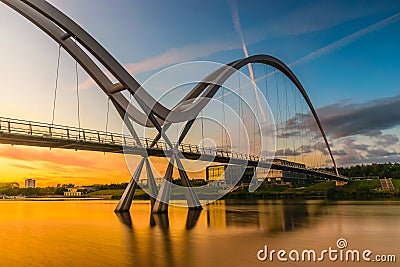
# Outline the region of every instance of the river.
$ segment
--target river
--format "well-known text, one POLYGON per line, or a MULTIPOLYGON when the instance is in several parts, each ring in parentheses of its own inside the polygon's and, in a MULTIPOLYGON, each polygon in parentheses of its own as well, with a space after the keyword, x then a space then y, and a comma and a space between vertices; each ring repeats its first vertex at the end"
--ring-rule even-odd
POLYGON ((170 206, 168 215, 151 215, 149 201, 134 201, 131 212, 117 215, 113 211, 117 202, 100 200, 94 201, 26 201, 0 201, 0 266, 189 266, 193 267, 234 266, 348 266, 399 266, 400 256, 400 201, 353 201, 328 203, 322 200, 300 201, 256 200, 232 200, 218 201, 205 207, 202 212, 189 212, 184 208, 170 206), (341 249, 345 256, 346 250, 371 251, 371 255, 357 262, 346 263, 345 258, 341 261, 337 241, 341 237, 348 246, 341 249), (320 261, 301 261, 303 250, 314 250, 319 258, 321 251, 330 247, 338 251, 336 260, 328 258, 328 254, 320 261), (395 254, 397 262, 372 262, 377 254, 388 258, 395 254), (272 250, 283 250, 287 253, 278 259, 277 252, 263 261, 266 245, 268 257, 272 250))

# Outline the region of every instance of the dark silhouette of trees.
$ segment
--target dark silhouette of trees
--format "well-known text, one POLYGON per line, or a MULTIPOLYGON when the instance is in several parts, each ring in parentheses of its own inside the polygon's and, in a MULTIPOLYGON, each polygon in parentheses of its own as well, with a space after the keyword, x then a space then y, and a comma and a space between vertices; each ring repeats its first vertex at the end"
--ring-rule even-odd
MULTIPOLYGON (((374 163, 366 165, 362 164, 348 167, 339 167, 338 169, 340 174, 347 177, 370 177, 389 178, 400 179, 400 163, 392 163, 388 163, 378 164, 379 163, 374 163)), ((331 171, 333 169, 328 169, 331 171)))

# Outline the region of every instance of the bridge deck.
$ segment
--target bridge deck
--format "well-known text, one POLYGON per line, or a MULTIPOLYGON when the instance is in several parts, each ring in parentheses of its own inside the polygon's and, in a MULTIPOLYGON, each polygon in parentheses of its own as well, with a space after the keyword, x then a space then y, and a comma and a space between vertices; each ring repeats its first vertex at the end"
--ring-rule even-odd
MULTIPOLYGON (((160 141, 151 148, 152 139, 143 138, 140 145, 130 136, 93 130, 81 129, 70 127, 33 122, 0 117, 0 143, 5 144, 42 147, 58 148, 80 150, 95 151, 113 153, 124 153, 140 155, 145 155, 159 157, 171 157, 172 151, 165 143, 160 141)), ((263 167, 286 171, 297 172, 324 178, 338 180, 347 180, 347 177, 336 176, 335 174, 305 167, 305 168, 300 167, 292 162, 280 159, 261 159, 257 156, 211 148, 201 147, 194 145, 183 144, 179 146, 179 156, 186 159, 210 161, 214 162, 263 167)))

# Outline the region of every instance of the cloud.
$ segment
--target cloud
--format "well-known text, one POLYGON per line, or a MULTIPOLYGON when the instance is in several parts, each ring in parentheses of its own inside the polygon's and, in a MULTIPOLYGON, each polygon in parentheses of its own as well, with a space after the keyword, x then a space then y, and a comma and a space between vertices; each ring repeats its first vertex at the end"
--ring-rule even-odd
POLYGON ((292 128, 292 130, 285 132, 281 131, 277 136, 277 138, 285 138, 300 137, 301 135, 301 131, 299 131, 295 129, 293 130, 292 128))
MULTIPOLYGON (((400 154, 396 151, 394 147, 388 148, 398 144, 400 140, 399 136, 395 134, 384 133, 385 130, 391 130, 396 127, 400 127, 400 95, 395 95, 397 96, 381 98, 361 103, 353 103, 347 100, 343 100, 336 103, 319 108, 317 112, 329 141, 334 141, 335 145, 331 144, 332 151, 339 165, 347 165, 363 163, 396 161, 400 160, 400 154)), ((298 113, 287 121, 277 125, 278 133, 278 138, 288 138, 305 139, 307 143, 297 148, 296 151, 301 151, 303 156, 312 153, 317 150, 327 154, 325 143, 321 143, 321 135, 318 128, 314 122, 313 116, 309 112, 305 114, 298 113)), ((276 154, 281 155, 285 155, 285 151, 281 150, 276 154)))
POLYGON ((93 159, 84 157, 80 154, 72 155, 74 156, 68 155, 65 151, 59 150, 49 150, 32 148, 12 146, 5 146, 0 148, 0 157, 25 161, 30 162, 49 162, 55 164, 72 166, 85 167, 94 167, 97 162, 93 159))
POLYGON ((374 137, 382 135, 382 131, 378 130, 373 130, 368 132, 363 134, 364 135, 370 137, 374 137))
MULTIPOLYGON (((317 113, 327 136, 334 140, 341 138, 359 135, 374 138, 378 145, 388 146, 396 144, 400 140, 396 135, 390 134, 383 134, 382 131, 394 128, 400 125, 400 95, 376 99, 362 103, 352 103, 347 100, 343 100, 317 109, 317 113)), ((310 119, 311 115, 309 111, 307 114, 297 114, 286 122, 283 122, 285 132, 282 137, 294 136, 298 135, 300 129, 302 134, 311 134, 308 132, 313 132, 319 136, 319 130, 314 122, 314 118, 310 119)))
POLYGON ((386 147, 391 146, 389 145, 394 145, 398 143, 399 139, 396 135, 390 134, 387 134, 383 135, 379 135, 378 137, 378 141, 376 141, 376 144, 386 147))
MULTIPOLYGON (((229 39, 214 40, 207 42, 202 42, 177 48, 172 48, 161 54, 153 57, 150 57, 142 61, 124 64, 125 69, 131 74, 133 75, 150 71, 158 70, 158 69, 172 65, 189 61, 195 60, 206 57, 215 53, 226 50, 231 50, 240 48, 240 44, 236 44, 232 38, 227 38, 229 39)), ((95 86, 95 82, 90 78, 88 78, 79 85, 79 89, 87 89, 95 86)), ((111 75, 108 71, 106 75, 111 75)))
POLYGON ((365 164, 370 163, 374 163, 393 162, 400 161, 400 153, 386 149, 385 147, 380 147, 375 143, 368 144, 359 142, 356 137, 345 137, 347 138, 342 138, 339 142, 343 149, 338 149, 333 151, 333 153, 336 157, 336 160, 338 164, 343 166, 347 166, 364 163, 365 164))
POLYGON ((314 151, 315 147, 311 145, 303 145, 302 146, 301 145, 299 149, 303 154, 307 154, 310 153, 314 151))
POLYGON ((400 13, 398 13, 381 21, 365 28, 336 41, 309 54, 289 64, 289 66, 294 66, 303 63, 307 62, 315 58, 331 53, 336 50, 341 48, 350 43, 355 41, 359 38, 373 31, 375 31, 392 23, 396 21, 400 18, 400 13))
MULTIPOLYGON (((318 113, 327 134, 334 138, 338 138, 362 134, 367 136, 380 135, 382 130, 390 129, 400 125, 400 109, 398 108, 400 104, 400 95, 389 97, 372 100, 361 104, 350 103, 347 101, 341 101, 318 109, 318 113)), ((394 137, 383 137, 387 139, 394 141, 394 137)))
POLYGON ((370 158, 381 157, 385 157, 389 156, 398 155, 398 153, 396 152, 391 152, 387 150, 380 148, 378 149, 374 149, 368 150, 367 157, 370 158))
POLYGON ((365 162, 365 158, 362 154, 363 151, 368 149, 368 146, 363 144, 356 144, 354 138, 346 138, 343 142, 343 146, 345 149, 340 151, 345 153, 340 153, 343 155, 337 155, 338 157, 336 159, 337 164, 342 165, 350 165, 365 162))
POLYGON ((302 154, 300 151, 289 149, 291 148, 287 148, 285 149, 280 149, 276 151, 275 156, 298 156, 302 154))
POLYGON ((37 168, 30 166, 26 164, 11 164, 11 166, 19 168, 33 170, 37 170, 37 168))
POLYGON ((230 0, 229 3, 231 8, 232 14, 232 16, 234 27, 236 31, 239 35, 241 39, 242 42, 244 42, 244 38, 242 32, 239 16, 239 14, 236 2, 235 0, 230 0))
POLYGON ((72 173, 80 175, 84 172, 88 173, 92 172, 97 174, 100 173, 104 173, 110 175, 114 173, 120 175, 124 172, 127 173, 124 160, 122 155, 112 154, 102 155, 104 153, 83 151, 76 151, 61 149, 54 149, 50 150, 45 148, 38 148, 18 146, 0 146, 0 157, 12 160, 17 160, 12 166, 30 170, 41 171, 44 169, 48 171, 53 171, 57 174, 66 173, 72 173))
POLYGON ((333 150, 332 153, 333 155, 338 156, 342 156, 347 155, 347 152, 343 149, 339 150, 333 150))

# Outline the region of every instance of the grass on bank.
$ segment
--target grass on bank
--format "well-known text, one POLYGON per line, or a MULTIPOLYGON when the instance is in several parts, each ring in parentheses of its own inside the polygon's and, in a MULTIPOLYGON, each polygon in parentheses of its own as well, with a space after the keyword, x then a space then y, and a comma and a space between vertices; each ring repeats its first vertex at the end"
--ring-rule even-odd
MULTIPOLYGON (((124 189, 108 189, 106 190, 100 190, 93 192, 88 193, 87 196, 92 197, 108 199, 119 199, 122 195, 124 191, 124 189)), ((141 189, 136 189, 134 198, 137 199, 149 199, 148 195, 141 189)))
MULTIPOLYGON (((247 188, 240 189, 224 196, 224 199, 251 199, 249 198, 262 199, 289 198, 324 198, 336 200, 341 199, 365 199, 388 198, 399 197, 400 184, 400 180, 393 179, 393 183, 395 188, 395 192, 385 192, 379 189, 381 188, 378 178, 373 180, 350 181, 348 184, 337 188, 334 181, 327 181, 315 184, 302 188, 289 188, 286 186, 278 185, 267 187, 261 187, 254 192, 249 192, 247 188)), ((124 189, 114 189, 112 190, 101 190, 87 194, 90 197, 94 197, 110 199, 118 199, 122 196, 124 189)), ((149 199, 148 195, 141 189, 136 189, 135 194, 135 199, 149 199)), ((207 194, 205 193, 198 196, 203 199, 207 198, 207 194)), ((180 197, 184 200, 184 194, 182 193, 180 197)))
POLYGON ((347 184, 340 187, 336 187, 335 181, 327 181, 315 184, 302 188, 289 188, 280 186, 280 190, 265 188, 260 188, 253 193, 249 193, 246 189, 239 190, 228 195, 224 198, 299 198, 303 198, 307 199, 312 198, 324 198, 334 200, 362 200, 375 199, 400 198, 400 180, 394 179, 392 180, 396 191, 390 192, 381 190, 381 186, 378 179, 373 180, 369 180, 351 181, 347 184))

